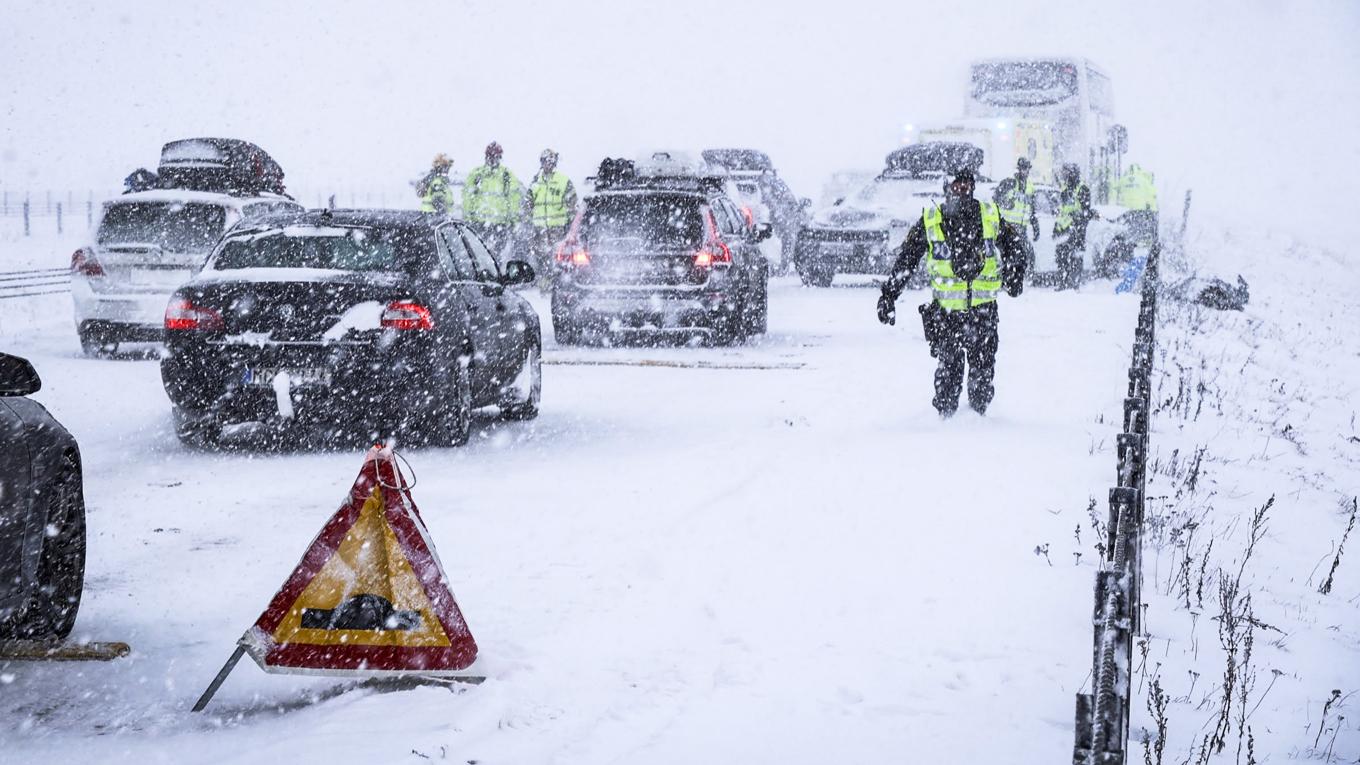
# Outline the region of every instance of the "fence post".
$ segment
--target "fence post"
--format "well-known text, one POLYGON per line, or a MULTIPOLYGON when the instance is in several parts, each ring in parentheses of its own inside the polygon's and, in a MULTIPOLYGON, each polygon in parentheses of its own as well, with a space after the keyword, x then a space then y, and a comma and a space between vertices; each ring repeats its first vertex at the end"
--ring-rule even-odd
POLYGON ((52 194, 50 190, 44 193, 46 198, 45 214, 52 214, 52 194))
POLYGON ((61 201, 56 202, 56 216, 57 232, 59 235, 63 233, 63 206, 61 201))
POLYGON ((26 197, 23 203, 23 220, 24 236, 26 237, 30 236, 30 202, 26 197))
POLYGON ((87 229, 93 228, 93 192, 90 191, 86 206, 87 218, 87 229))

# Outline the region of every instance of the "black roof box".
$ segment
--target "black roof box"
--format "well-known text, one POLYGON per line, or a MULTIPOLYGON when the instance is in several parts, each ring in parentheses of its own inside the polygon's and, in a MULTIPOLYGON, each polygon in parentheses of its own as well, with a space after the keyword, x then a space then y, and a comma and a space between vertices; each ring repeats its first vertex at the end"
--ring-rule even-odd
POLYGON ((972 169, 976 174, 983 162, 983 149, 968 143, 957 142, 933 141, 913 145, 895 150, 887 156, 884 176, 897 177, 920 178, 932 173, 948 174, 960 169, 972 169))
POLYGON ((283 179, 283 170, 269 154, 255 144, 243 140, 222 138, 190 138, 167 142, 162 149, 157 175, 160 188, 177 188, 240 195, 267 193, 286 195, 283 179))

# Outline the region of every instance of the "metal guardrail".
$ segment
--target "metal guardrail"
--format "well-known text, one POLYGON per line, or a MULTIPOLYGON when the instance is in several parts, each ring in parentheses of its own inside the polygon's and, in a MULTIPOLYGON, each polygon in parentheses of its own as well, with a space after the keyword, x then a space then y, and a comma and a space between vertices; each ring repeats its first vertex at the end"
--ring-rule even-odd
POLYGON ((1147 449, 1151 408, 1151 375, 1153 364, 1161 245, 1152 243, 1143 277, 1140 307, 1128 377, 1128 389, 1124 404, 1123 432, 1117 438, 1117 485, 1110 490, 1105 556, 1096 575, 1093 618, 1094 634, 1091 693, 1078 693, 1076 700, 1076 725, 1073 761, 1075 765, 1126 765, 1129 761, 1129 721, 1133 636, 1139 631, 1141 616, 1141 536, 1144 521, 1147 449))
POLYGON ((70 270, 63 268, 0 272, 0 300, 70 292, 70 270))

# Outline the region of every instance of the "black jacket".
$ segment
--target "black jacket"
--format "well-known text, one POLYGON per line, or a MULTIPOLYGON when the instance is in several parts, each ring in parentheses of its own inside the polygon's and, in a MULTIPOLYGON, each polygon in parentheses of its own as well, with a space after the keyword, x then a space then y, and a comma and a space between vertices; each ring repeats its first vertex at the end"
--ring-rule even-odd
MULTIPOLYGON (((974 199, 967 199, 957 215, 944 214, 942 226, 956 277, 972 280, 980 274, 985 256, 980 203, 974 199)), ((1008 222, 1000 220, 996 244, 1000 256, 1003 286, 1008 294, 1014 297, 1021 293, 1029 256, 1029 244, 1022 232, 1008 222)), ((918 219, 908 232, 898 250, 893 268, 883 287, 883 293, 895 301, 900 295, 925 256, 928 244, 923 221, 918 219)))

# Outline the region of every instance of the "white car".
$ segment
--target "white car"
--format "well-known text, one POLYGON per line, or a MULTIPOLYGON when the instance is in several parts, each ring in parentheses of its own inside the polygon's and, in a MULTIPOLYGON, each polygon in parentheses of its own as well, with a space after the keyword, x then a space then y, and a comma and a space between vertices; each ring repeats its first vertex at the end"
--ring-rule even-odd
POLYGON ((179 189, 156 189, 125 194, 104 203, 93 242, 72 254, 71 267, 75 322, 83 350, 88 354, 114 351, 120 342, 145 342, 161 340, 165 309, 170 294, 197 273, 220 236, 239 222, 277 213, 302 211, 303 207, 286 196, 265 193, 247 196, 179 189))

